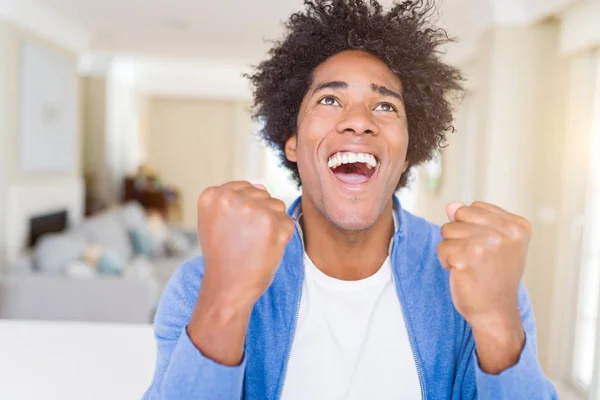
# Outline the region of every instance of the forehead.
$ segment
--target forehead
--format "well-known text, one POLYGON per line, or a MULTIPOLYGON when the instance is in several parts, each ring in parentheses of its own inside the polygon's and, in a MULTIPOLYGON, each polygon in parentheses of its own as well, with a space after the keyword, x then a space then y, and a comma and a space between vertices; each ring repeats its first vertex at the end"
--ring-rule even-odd
POLYGON ((316 67, 313 73, 312 80, 313 85, 331 81, 343 81, 347 83, 351 86, 365 84, 369 85, 373 83, 385 86, 391 89, 401 90, 401 82, 398 76, 383 62, 378 58, 371 54, 365 52, 354 50, 349 50, 337 54, 331 57, 316 67))

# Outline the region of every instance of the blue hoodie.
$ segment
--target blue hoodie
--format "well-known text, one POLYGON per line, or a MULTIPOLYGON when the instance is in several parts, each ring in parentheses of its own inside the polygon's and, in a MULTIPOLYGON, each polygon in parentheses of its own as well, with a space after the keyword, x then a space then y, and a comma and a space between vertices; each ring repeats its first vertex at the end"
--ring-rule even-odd
MULTIPOLYGON (((394 197, 399 216, 399 228, 393 237, 391 255, 394 278, 418 372, 423 399, 558 399, 555 390, 543 373, 537 359, 535 319, 526 291, 521 285, 519 292, 521 317, 526 337, 525 344, 517 364, 497 375, 486 374, 479 367, 471 328, 453 306, 449 284, 449 272, 442 268, 437 257, 437 245, 441 240, 440 228, 401 209, 398 199, 394 197)), ((298 229, 287 247, 272 284, 254 306, 247 331, 244 359, 238 367, 223 366, 207 358, 194 346, 186 332, 186 328, 197 299, 203 275, 204 263, 201 256, 184 263, 172 277, 162 297, 155 319, 155 332, 157 343, 157 363, 152 383, 143 398, 148 400, 163 399, 175 400, 180 399, 280 399, 296 326, 304 275, 302 241, 298 229)), ((299 203, 299 198, 288 211, 291 217, 299 203)))

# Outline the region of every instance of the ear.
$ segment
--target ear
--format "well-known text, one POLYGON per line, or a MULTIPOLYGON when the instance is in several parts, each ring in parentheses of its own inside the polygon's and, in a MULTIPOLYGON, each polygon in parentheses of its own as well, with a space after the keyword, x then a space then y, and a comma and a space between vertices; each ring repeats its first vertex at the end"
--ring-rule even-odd
POLYGON ((296 135, 293 135, 289 138, 288 138, 285 144, 285 154, 288 161, 293 162, 297 162, 297 139, 296 135))
POLYGON ((404 161, 406 162, 404 163, 402 173, 404 174, 407 170, 409 166, 409 162, 408 161, 404 161))

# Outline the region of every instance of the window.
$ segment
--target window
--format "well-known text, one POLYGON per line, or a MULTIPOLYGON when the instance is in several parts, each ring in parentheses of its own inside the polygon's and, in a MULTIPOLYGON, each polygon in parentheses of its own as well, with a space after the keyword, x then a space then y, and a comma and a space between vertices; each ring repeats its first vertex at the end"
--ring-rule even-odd
POLYGON ((396 193, 400 200, 402 209, 412 213, 416 212, 418 196, 420 186, 419 173, 420 173, 419 168, 421 167, 414 167, 410 178, 408 187, 401 189, 396 193))
POLYGON ((265 146, 263 148, 264 165, 263 178, 261 181, 268 189, 272 196, 282 200, 289 206, 301 193, 292 179, 290 173, 285 167, 281 165, 281 161, 275 151, 265 146))
POLYGON ((593 120, 591 132, 587 188, 583 225, 583 234, 581 240, 579 292, 579 296, 577 308, 573 357, 572 377, 576 383, 588 390, 592 384, 594 373, 598 375, 600 371, 594 371, 595 357, 598 352, 597 345, 599 319, 598 310, 600 290, 600 157, 597 157, 600 153, 600 53, 596 58, 596 86, 593 113, 593 120))

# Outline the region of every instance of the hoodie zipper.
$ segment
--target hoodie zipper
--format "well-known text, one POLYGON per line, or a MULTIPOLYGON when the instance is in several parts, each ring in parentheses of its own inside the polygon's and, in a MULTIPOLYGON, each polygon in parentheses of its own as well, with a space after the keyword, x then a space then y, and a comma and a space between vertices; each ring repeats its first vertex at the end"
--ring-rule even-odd
POLYGON ((283 381, 278 395, 278 399, 281 399, 283 392, 287 375, 287 370, 291 356, 292 348, 296 333, 299 312, 302 294, 300 292, 298 299, 296 309, 296 313, 294 321, 292 334, 290 343, 287 351, 285 364, 283 372, 283 381))
MULTIPOLYGON (((286 358, 284 367, 283 372, 283 380, 277 398, 281 399, 283 392, 287 375, 287 370, 291 356, 292 349, 296 334, 297 326, 299 317, 299 313, 302 295, 302 285, 300 282, 300 288, 297 301, 295 313, 294 322, 292 328, 292 334, 291 338, 286 354, 286 358)), ((296 219, 294 217, 294 221, 296 228, 296 230, 300 238, 302 253, 304 253, 304 246, 300 227, 296 219)))
MULTIPOLYGON (((401 306, 403 319, 409 340, 414 362, 416 367, 420 385, 421 397, 422 400, 425 400, 425 388, 420 365, 417 357, 415 351, 416 344, 409 328, 406 317, 406 309, 404 304, 400 295, 400 291, 394 273, 392 273, 392 280, 396 288, 398 295, 399 301, 401 306)), ((395 254, 395 235, 392 239, 392 254, 395 254)))

